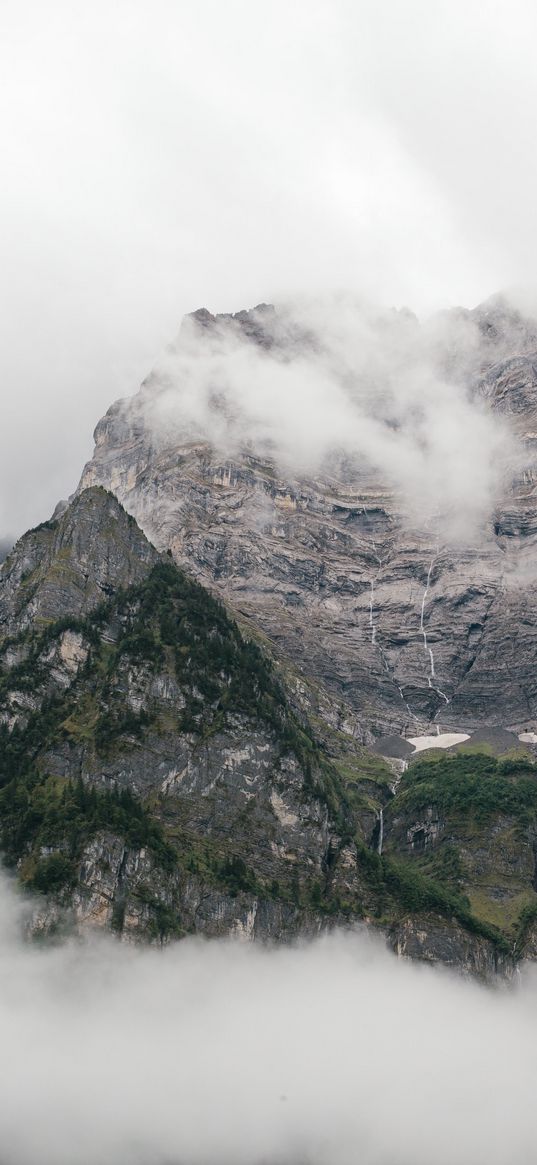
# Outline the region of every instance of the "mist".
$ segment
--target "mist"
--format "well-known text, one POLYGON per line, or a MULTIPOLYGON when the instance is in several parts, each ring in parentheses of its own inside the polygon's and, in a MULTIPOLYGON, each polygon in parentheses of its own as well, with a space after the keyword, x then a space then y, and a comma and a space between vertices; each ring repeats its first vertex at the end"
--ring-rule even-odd
POLYGON ((8 537, 49 516, 57 500, 73 491, 82 465, 91 452, 91 430, 111 401, 136 389, 185 313, 201 306, 227 312, 308 292, 352 291, 388 306, 405 304, 422 314, 457 303, 471 306, 503 287, 533 282, 536 267, 534 219, 537 179, 533 158, 533 124, 537 83, 533 62, 537 12, 529 0, 489 4, 485 21, 478 0, 407 0, 406 4, 343 0, 276 0, 261 10, 243 0, 185 2, 129 0, 84 5, 74 0, 4 0, 0 13, 0 133, 4 171, 0 202, 3 239, 0 297, 2 311, 0 467, 0 538, 8 537))
POLYGON ((431 1165, 533 1162, 537 1132, 534 1092, 537 981, 533 972, 512 984, 491 989, 395 957, 366 932, 341 933, 275 950, 238 941, 188 939, 163 949, 136 948, 108 938, 90 937, 51 948, 23 940, 29 905, 3 876, 0 885, 0 1003, 2 1104, 0 1110, 1 1159, 8 1165, 143 1165, 165 1162, 242 1165, 279 1162, 286 1165, 431 1165))
POLYGON ((356 298, 343 296, 293 300, 274 309, 262 306, 249 317, 259 332, 260 342, 251 342, 233 319, 185 319, 177 337, 133 401, 123 403, 128 423, 145 426, 148 444, 173 450, 188 441, 209 441, 223 460, 250 453, 275 463, 282 478, 300 491, 300 479, 320 475, 326 480, 362 482, 374 498, 392 495, 391 508, 409 526, 428 529, 438 542, 478 540, 490 529, 491 512, 519 462, 519 448, 506 419, 491 412, 473 387, 482 364, 491 359, 474 319, 441 314, 423 326, 409 310, 388 312, 356 298))

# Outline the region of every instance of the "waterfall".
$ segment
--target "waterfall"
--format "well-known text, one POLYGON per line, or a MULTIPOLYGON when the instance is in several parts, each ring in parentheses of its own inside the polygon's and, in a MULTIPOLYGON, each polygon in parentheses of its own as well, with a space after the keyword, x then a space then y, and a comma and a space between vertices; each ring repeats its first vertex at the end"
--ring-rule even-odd
POLYGON ((376 627, 374 621, 373 607, 374 599, 374 580, 371 578, 370 585, 369 619, 369 626, 371 630, 371 643, 375 645, 376 639, 376 627))
POLYGON ((426 584, 422 600, 420 620, 420 628, 423 638, 424 651, 428 651, 427 634, 424 625, 424 611, 430 586, 431 575, 436 556, 435 554, 431 561, 428 571, 426 584))
POLYGON ((408 713, 411 718, 417 721, 419 718, 416 714, 412 712, 408 702, 405 697, 403 688, 398 685, 399 694, 401 698, 404 703, 408 713))
POLYGON ((378 855, 382 857, 383 837, 384 828, 383 823, 383 811, 382 807, 379 811, 379 833, 377 851, 378 855))
POLYGON ((432 648, 428 644, 427 634, 424 623, 424 619, 425 607, 429 592, 432 571, 439 552, 438 546, 436 552, 432 558, 428 570, 426 584, 422 598, 420 618, 420 629, 423 639, 423 650, 429 655, 430 670, 428 676, 428 687, 435 692, 445 701, 446 705, 451 702, 445 693, 432 682, 436 679, 435 671, 434 656, 432 648))

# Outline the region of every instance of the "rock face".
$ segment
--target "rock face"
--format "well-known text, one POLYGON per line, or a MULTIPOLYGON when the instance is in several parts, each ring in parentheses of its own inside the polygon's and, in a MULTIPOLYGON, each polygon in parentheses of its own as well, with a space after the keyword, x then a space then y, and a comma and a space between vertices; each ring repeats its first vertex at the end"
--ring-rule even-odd
POLYGON ((471 936, 456 922, 448 923, 432 918, 423 918, 418 921, 409 918, 391 932, 390 937, 392 948, 398 956, 415 959, 423 962, 440 963, 456 971, 463 969, 467 974, 489 982, 498 976, 511 976, 513 969, 513 962, 509 955, 498 951, 488 941, 471 936))
MULTIPOLYGON (((231 609, 267 636, 277 657, 290 660, 325 696, 324 715, 366 743, 383 734, 458 730, 469 732, 482 725, 502 725, 521 732, 537 725, 537 601, 534 583, 537 518, 537 328, 499 300, 456 316, 457 331, 444 330, 434 358, 443 375, 463 385, 476 406, 505 425, 513 441, 504 489, 470 541, 445 537, 441 516, 420 525, 404 514, 394 487, 362 459, 330 458, 316 475, 283 473, 266 442, 253 443, 226 391, 226 365, 210 399, 212 441, 207 440, 207 422, 193 422, 192 402, 181 412, 182 387, 173 425, 164 432, 157 420, 175 374, 166 364, 149 377, 135 398, 115 403, 95 430, 95 454, 83 473, 81 488, 99 483, 114 492, 155 544, 222 596, 231 609)), ((179 380, 190 374, 196 392, 195 371, 213 334, 232 333, 234 347, 279 351, 291 364, 313 342, 307 334, 286 329, 274 310, 265 306, 233 317, 213 317, 207 312, 196 312, 173 349, 179 380), (181 362, 184 349, 189 354, 186 374, 181 362)))

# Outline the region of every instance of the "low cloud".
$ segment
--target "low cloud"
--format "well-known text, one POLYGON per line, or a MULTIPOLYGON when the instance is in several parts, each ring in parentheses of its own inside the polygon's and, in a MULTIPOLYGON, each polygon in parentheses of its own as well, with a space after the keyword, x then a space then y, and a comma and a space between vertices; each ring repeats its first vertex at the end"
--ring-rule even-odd
POLYGON ((438 541, 479 538, 519 456, 506 419, 494 415, 472 388, 484 356, 479 330, 467 316, 444 314, 422 326, 410 311, 380 311, 348 296, 329 299, 297 302, 282 307, 274 315, 265 309, 258 312, 258 324, 268 336, 268 347, 245 340, 238 326, 226 319, 208 327, 189 320, 134 404, 156 442, 169 448, 189 440, 209 440, 226 459, 247 451, 273 459, 289 482, 318 473, 341 480, 363 481, 373 497, 393 493, 392 507, 411 525, 428 526, 438 541))
POLYGON ((2 1098, 0 1125, 1 1159, 8 1165, 221 1165, 425 1165, 530 1163, 534 1160, 537 1128, 534 1094, 537 982, 533 974, 511 986, 492 990, 395 958, 367 934, 337 934, 291 948, 268 949, 236 942, 189 939, 162 950, 133 948, 109 939, 90 939, 52 948, 25 944, 20 937, 25 906, 4 878, 0 886, 0 1003, 2 1098))

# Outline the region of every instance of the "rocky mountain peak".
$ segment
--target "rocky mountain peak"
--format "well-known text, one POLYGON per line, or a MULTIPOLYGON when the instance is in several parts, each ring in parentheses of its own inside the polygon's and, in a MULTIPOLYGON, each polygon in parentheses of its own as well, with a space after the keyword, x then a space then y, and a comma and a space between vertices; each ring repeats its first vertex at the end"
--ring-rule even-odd
POLYGON ((220 334, 231 334, 269 349, 274 344, 278 321, 278 315, 275 307, 271 304, 261 303, 249 310, 243 309, 233 313, 221 313, 213 314, 205 308, 201 308, 185 316, 181 325, 178 342, 187 334, 193 333, 201 337, 220 334))
POLYGON ((58 518, 47 521, 24 535, 15 545, 0 569, 0 635, 11 635, 36 621, 44 623, 65 616, 79 616, 87 613, 114 591, 143 579, 159 556, 114 495, 99 485, 82 491, 58 518))
POLYGON ((513 355, 537 351, 537 320, 528 314, 505 293, 498 293, 480 304, 469 313, 469 317, 474 321, 487 344, 492 348, 500 349, 513 355))

